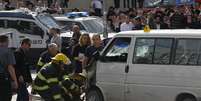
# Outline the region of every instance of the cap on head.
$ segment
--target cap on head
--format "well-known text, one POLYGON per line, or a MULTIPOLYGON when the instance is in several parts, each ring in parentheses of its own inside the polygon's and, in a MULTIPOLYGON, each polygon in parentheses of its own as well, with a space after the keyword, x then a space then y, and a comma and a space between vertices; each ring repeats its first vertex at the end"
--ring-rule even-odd
POLYGON ((65 64, 70 64, 71 62, 69 58, 65 55, 63 53, 58 53, 54 58, 53 56, 52 60, 64 63, 65 64))

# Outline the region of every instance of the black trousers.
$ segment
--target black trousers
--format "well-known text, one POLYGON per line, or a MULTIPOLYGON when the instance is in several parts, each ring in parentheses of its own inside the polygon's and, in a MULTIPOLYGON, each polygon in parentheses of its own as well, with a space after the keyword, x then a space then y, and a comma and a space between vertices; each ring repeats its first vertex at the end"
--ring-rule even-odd
POLYGON ((11 82, 8 78, 2 77, 0 77, 0 101, 11 101, 12 95, 11 82))

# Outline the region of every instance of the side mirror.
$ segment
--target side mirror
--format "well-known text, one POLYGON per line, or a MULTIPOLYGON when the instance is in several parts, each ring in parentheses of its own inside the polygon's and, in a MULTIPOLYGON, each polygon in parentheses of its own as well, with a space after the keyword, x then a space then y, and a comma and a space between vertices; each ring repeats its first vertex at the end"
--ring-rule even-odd
POLYGON ((128 53, 122 53, 119 57, 119 61, 122 62, 126 62, 127 61, 128 53))

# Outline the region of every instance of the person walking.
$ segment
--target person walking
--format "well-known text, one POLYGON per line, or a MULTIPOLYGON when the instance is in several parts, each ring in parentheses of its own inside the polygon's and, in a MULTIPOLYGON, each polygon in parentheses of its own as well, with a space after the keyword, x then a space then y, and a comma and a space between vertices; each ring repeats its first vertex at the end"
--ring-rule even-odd
POLYGON ((0 59, 0 86, 1 84, 0 89, 0 101, 11 101, 12 96, 12 92, 11 83, 13 80, 13 86, 16 91, 18 88, 17 77, 16 79, 15 69, 13 65, 15 65, 16 61, 15 60, 14 54, 9 48, 8 50, 8 45, 9 41, 7 36, 3 35, 1 36, 0 37, 0 57, 3 57, 1 58, 0 59))
POLYGON ((32 83, 32 79, 28 64, 27 60, 28 60, 27 54, 31 46, 31 40, 27 38, 26 38, 22 40, 20 48, 19 48, 14 52, 15 56, 16 62, 15 68, 18 81, 19 89, 17 91, 17 101, 28 101, 29 99, 29 94, 27 89, 28 85, 31 85, 32 83))
POLYGON ((79 43, 73 47, 72 51, 72 55, 75 61, 76 69, 75 68, 75 73, 82 73, 82 64, 84 61, 84 54, 86 50, 87 47, 91 45, 91 42, 89 34, 83 34, 80 36, 79 43))

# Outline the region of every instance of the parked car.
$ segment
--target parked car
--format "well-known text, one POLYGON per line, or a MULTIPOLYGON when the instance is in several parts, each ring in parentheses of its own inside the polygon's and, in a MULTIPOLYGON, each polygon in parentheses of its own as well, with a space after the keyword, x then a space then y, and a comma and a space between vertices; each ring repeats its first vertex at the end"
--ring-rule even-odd
POLYGON ((104 20, 102 18, 96 17, 82 17, 70 18, 66 16, 56 16, 58 17, 54 17, 61 25, 62 27, 63 25, 65 30, 70 30, 68 31, 72 30, 72 25, 76 24, 77 25, 79 26, 81 31, 84 31, 90 33, 97 33, 101 34, 106 33, 111 33, 112 31, 110 27, 106 25, 106 21, 105 23, 104 20))

